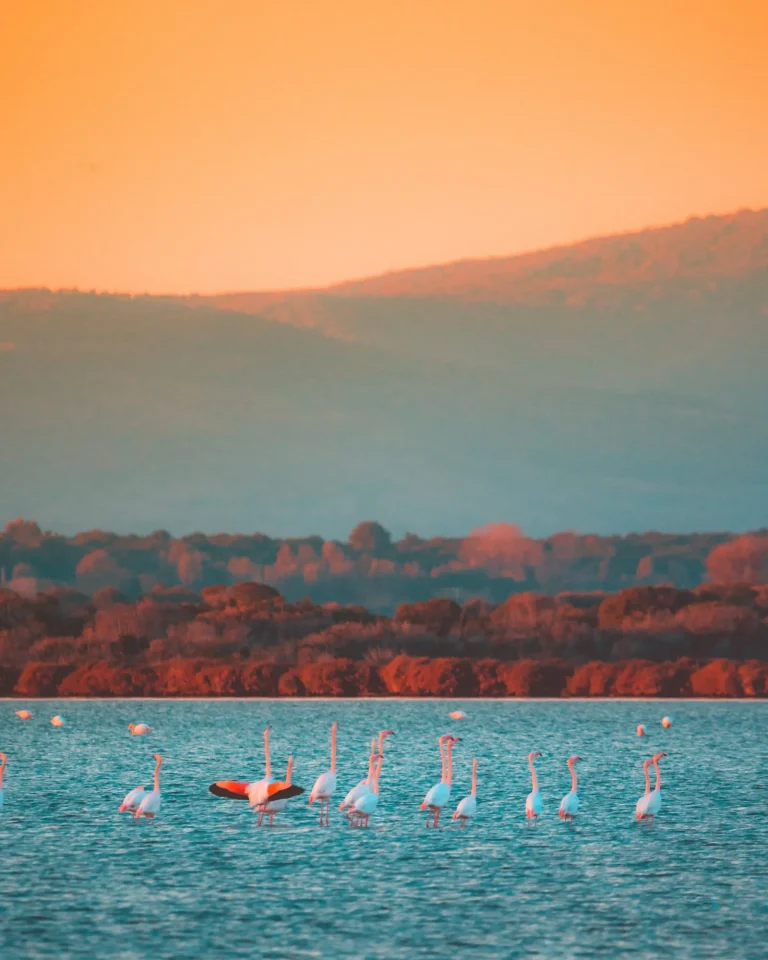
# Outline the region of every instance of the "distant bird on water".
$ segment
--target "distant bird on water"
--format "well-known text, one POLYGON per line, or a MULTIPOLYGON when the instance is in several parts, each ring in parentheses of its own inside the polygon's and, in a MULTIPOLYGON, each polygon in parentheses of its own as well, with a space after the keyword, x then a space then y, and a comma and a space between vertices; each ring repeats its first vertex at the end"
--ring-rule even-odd
POLYGON ((59 715, 55 715, 50 721, 53 726, 58 727, 63 727, 65 724, 64 718, 59 715))
POLYGON ((671 728, 672 724, 671 718, 668 716, 664 716, 661 721, 661 724, 663 728, 667 729, 671 728))
POLYGON ((542 802, 541 795, 538 789, 538 784, 537 777, 534 765, 534 760, 542 755, 540 751, 534 751, 528 754, 528 762, 531 774, 532 785, 532 789, 526 799, 525 808, 529 825, 532 820, 535 826, 542 811, 542 802))
POLYGON ((571 791, 563 797, 559 810, 559 816, 563 819, 565 823, 573 823, 575 817, 579 809, 579 799, 577 791, 577 776, 574 764, 583 760, 578 756, 571 756, 567 762, 567 765, 571 773, 572 781, 571 791))
POLYGON ((464 711, 460 710, 456 710, 449 713, 449 718, 456 720, 463 720, 467 719, 467 715, 464 711))
POLYGON ((638 736, 645 736, 646 734, 646 729, 644 725, 642 724, 638 724, 637 728, 637 732, 636 730, 638 736))
POLYGON ((128 728, 132 735, 139 736, 146 735, 153 732, 153 728, 144 722, 137 723, 129 723, 128 728))
POLYGON ((30 710, 26 709, 22 709, 15 712, 16 716, 17 716, 22 720, 28 720, 32 718, 34 714, 30 710))

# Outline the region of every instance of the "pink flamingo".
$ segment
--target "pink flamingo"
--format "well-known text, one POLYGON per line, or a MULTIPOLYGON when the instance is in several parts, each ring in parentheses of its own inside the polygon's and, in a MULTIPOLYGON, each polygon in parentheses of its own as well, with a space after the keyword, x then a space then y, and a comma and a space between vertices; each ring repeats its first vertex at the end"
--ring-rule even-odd
MULTIPOLYGON (((432 827, 437 828, 441 810, 450 799, 452 779, 452 763, 451 752, 454 744, 460 742, 461 738, 456 738, 451 735, 444 735, 438 740, 442 761, 442 770, 441 781, 429 790, 419 808, 421 810, 427 809, 433 814, 432 827)), ((426 822, 426 827, 430 826, 429 816, 426 822)))

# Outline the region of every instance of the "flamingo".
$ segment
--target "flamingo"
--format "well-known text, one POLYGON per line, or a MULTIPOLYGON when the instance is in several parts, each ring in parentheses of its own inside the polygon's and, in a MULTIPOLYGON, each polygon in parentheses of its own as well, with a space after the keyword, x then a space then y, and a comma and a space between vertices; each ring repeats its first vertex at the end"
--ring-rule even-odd
MULTIPOLYGON (((264 805, 263 811, 260 811, 259 816, 258 825, 261 825, 262 819, 262 814, 269 814, 269 825, 272 826, 274 815, 284 809, 290 796, 287 792, 287 788, 292 787, 293 756, 289 756, 286 771, 285 779, 280 798, 271 800, 264 805)), ((297 788, 300 793, 302 788, 297 788)))
POLYGON ((658 761, 667 755, 663 752, 659 752, 652 757, 651 761, 656 769, 656 781, 654 790, 650 792, 647 803, 646 814, 646 819, 649 819, 651 823, 655 821, 655 816, 659 813, 662 803, 660 767, 658 761))
POLYGON ((159 772, 163 761, 161 755, 157 754, 153 757, 156 761, 156 765, 154 773, 154 779, 153 790, 145 793, 140 803, 136 812, 137 820, 143 816, 147 819, 155 820, 154 819, 160 808, 161 796, 159 782, 159 772))
POLYGON ((17 716, 22 720, 28 720, 32 718, 34 714, 30 710, 26 709, 22 709, 15 712, 16 716, 17 716))
POLYGON ((567 765, 571 773, 572 781, 571 791, 563 797, 559 810, 559 816, 563 819, 566 824, 570 822, 572 824, 579 809, 579 799, 577 791, 577 776, 574 764, 583 760, 578 756, 571 756, 567 762, 567 765))
POLYGON ((636 804, 636 820, 643 821, 647 819, 647 809, 648 799, 650 795, 650 783, 648 767, 652 763, 652 759, 650 758, 643 762, 643 767, 645 778, 645 792, 638 800, 636 804))
POLYGON ((377 810, 379 799, 379 781, 383 760, 383 754, 379 753, 376 757, 377 761, 370 790, 357 799, 349 815, 350 825, 358 827, 368 826, 370 816, 377 810))
POLYGON ((4 799, 3 780, 3 776, 5 768, 7 761, 7 757, 5 753, 0 752, 0 808, 2 807, 4 799))
POLYGON ((145 790, 142 784, 127 794, 117 812, 129 812, 136 818, 139 805, 145 795, 145 790))
POLYGON ((672 724, 672 719, 668 716, 664 716, 661 721, 661 724, 663 728, 667 729, 671 728, 672 724))
POLYGON ((541 795, 538 789, 538 783, 534 765, 534 760, 542 755, 540 751, 533 751, 528 756, 528 762, 531 773, 532 785, 532 789, 526 799, 525 808, 529 825, 532 819, 535 826, 542 811, 542 804, 541 795))
MULTIPOLYGON (((438 739, 442 761, 442 772, 441 781, 429 790, 419 808, 421 810, 429 809, 433 814, 432 826, 437 828, 441 809, 450 800, 452 776, 452 768, 451 751, 454 743, 459 742, 461 738, 456 738, 451 735, 443 735, 438 739)), ((430 825, 428 816, 426 826, 430 825)))
POLYGON ((329 770, 318 777, 310 793, 309 802, 310 807, 316 799, 320 801, 320 826, 323 826, 323 819, 325 813, 325 825, 329 826, 329 813, 331 797, 335 791, 337 779, 336 768, 336 738, 337 724, 335 721, 331 727, 331 765, 329 770))
POLYGON ((130 723, 128 726, 128 730, 135 736, 140 736, 148 734, 153 731, 153 728, 144 722, 136 723, 130 723))
POLYGON ((462 799, 459 803, 453 816, 453 820, 461 819, 461 828, 465 827, 468 820, 476 814, 477 806, 476 792, 477 780, 477 758, 473 759, 472 778, 471 792, 469 796, 462 799))
POLYGON ((642 724, 638 724, 636 731, 638 736, 645 736, 646 734, 646 729, 644 725, 642 724))
MULTIPOLYGON (((370 792, 374 777, 377 755, 375 747, 376 741, 371 740, 371 754, 370 752, 368 775, 366 779, 362 780, 353 788, 348 793, 339 807, 339 811, 347 809, 349 817, 356 801, 362 796, 370 792)), ((387 736, 394 736, 394 731, 388 729, 380 731, 378 739, 378 754, 384 755, 384 741, 387 736)))
POLYGON ((63 727, 65 724, 64 718, 59 715, 57 715, 50 719, 51 724, 57 727, 63 727))
POLYGON ((265 812, 270 815, 270 825, 272 824, 274 813, 279 812, 284 806, 281 802, 304 792, 303 788, 292 784, 291 778, 292 774, 293 758, 289 757, 285 781, 275 781, 270 776, 269 783, 260 780, 249 794, 251 809, 258 814, 257 826, 262 826, 265 812))
POLYGON ((449 718, 456 720, 463 720, 467 719, 467 715, 464 711, 460 710, 456 710, 449 713, 449 718))

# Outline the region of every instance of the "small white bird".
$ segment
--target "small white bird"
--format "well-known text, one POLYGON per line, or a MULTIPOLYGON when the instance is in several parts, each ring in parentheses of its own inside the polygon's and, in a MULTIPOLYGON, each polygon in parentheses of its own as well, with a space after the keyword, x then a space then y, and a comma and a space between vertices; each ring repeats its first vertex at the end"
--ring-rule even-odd
POLYGON ((476 757, 473 761, 471 792, 469 796, 463 798, 459 803, 453 817, 453 821, 461 820, 461 827, 464 828, 468 820, 476 815, 477 805, 477 761, 476 757))
POLYGON ((540 751, 532 751, 528 757, 528 762, 531 774, 532 784, 532 789, 526 799, 525 808, 529 825, 532 820, 535 826, 543 808, 541 795, 538 789, 538 784, 537 777, 534 766, 534 760, 542 755, 540 751))
POLYGON ((642 724, 638 724, 637 729, 636 731, 638 736, 645 736, 646 734, 646 729, 644 725, 642 724))
POLYGON ((30 710, 26 709, 22 709, 15 712, 16 716, 17 716, 22 720, 28 720, 32 718, 34 714, 30 710))
POLYGON ((467 715, 464 711, 460 710, 456 710, 449 713, 449 717, 455 720, 463 720, 467 719, 467 715))
POLYGON ((145 790, 142 784, 128 793, 119 807, 118 812, 130 812, 135 818, 140 803, 145 794, 145 790))
POLYGON ((139 804, 136 814, 137 820, 143 816, 147 819, 154 819, 160 808, 161 796, 159 782, 159 771, 163 761, 161 755, 153 755, 156 762, 153 790, 145 793, 139 804))
POLYGON ((309 805, 318 800, 320 801, 320 826, 329 825, 329 813, 331 797, 335 791, 337 779, 336 768, 336 738, 337 724, 335 721, 331 727, 331 762, 330 769, 318 777, 314 785, 309 798, 309 805))
POLYGON ((51 724, 57 727, 63 727, 65 724, 64 718, 59 715, 57 715, 50 719, 51 724))
POLYGON ((136 723, 129 723, 128 728, 132 735, 137 736, 145 735, 153 732, 153 728, 144 722, 136 723))
POLYGON ((671 718, 668 716, 664 716, 661 721, 662 727, 666 729, 671 728, 672 724, 671 718))
POLYGON ((577 774, 574 766, 575 762, 582 761, 582 758, 578 756, 571 756, 567 762, 572 778, 572 784, 571 791, 563 797, 559 810, 559 816, 563 819, 565 823, 572 823, 579 809, 579 799, 577 791, 577 774))

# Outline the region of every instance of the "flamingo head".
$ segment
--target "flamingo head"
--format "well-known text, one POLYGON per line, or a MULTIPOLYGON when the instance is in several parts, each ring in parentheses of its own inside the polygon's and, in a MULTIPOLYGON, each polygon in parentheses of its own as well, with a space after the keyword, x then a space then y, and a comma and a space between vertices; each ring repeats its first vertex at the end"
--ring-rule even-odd
POLYGON ((130 724, 129 722, 127 729, 132 732, 135 728, 135 725, 132 721, 130 724))
POLYGON ((381 731, 379 736, 383 739, 384 738, 390 736, 394 736, 395 732, 390 729, 386 729, 388 730, 381 731))
POLYGON ((574 763, 578 761, 584 761, 582 760, 584 759, 579 756, 573 756, 569 758, 568 763, 574 763))
POLYGON ((452 735, 449 741, 448 740, 448 745, 452 747, 455 743, 461 742, 462 738, 458 737, 453 737, 452 735))
POLYGON ((156 754, 152 756, 156 761, 158 765, 161 765, 163 761, 161 756, 162 755, 156 754))
POLYGON ((651 762, 655 764, 656 763, 657 763, 659 759, 666 756, 665 752, 660 752, 656 754, 652 758, 651 762))
POLYGON ((442 745, 442 744, 452 740, 452 735, 448 734, 444 735, 442 735, 439 739, 439 744, 442 745))
POLYGON ((268 724, 264 731, 264 734, 267 735, 271 732, 272 728, 272 726, 268 724))
POLYGON ((535 759, 542 756, 542 755, 541 751, 534 751, 530 753, 529 752, 528 758, 529 762, 531 762, 535 759))

